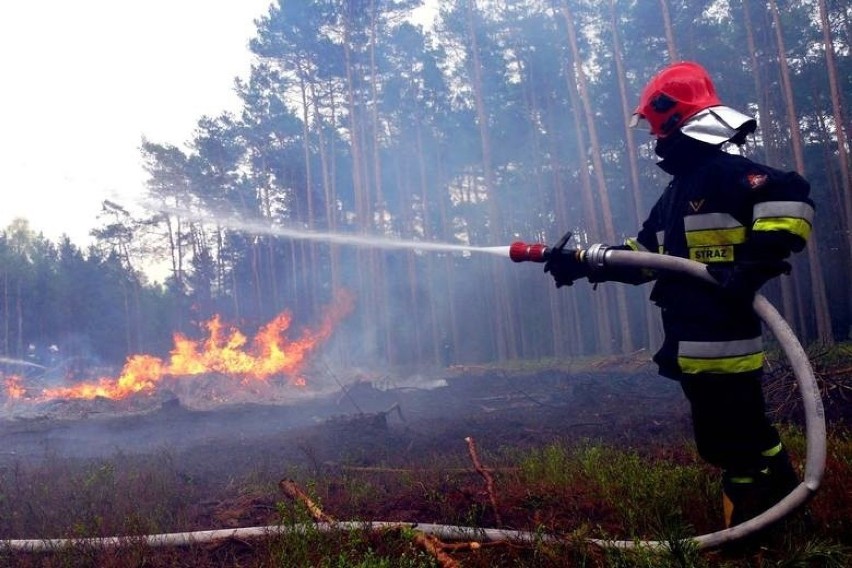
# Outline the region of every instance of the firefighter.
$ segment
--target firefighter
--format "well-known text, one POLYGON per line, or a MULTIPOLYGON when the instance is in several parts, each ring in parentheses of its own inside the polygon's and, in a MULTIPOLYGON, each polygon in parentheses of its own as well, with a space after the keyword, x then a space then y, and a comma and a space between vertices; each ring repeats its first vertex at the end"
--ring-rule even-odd
POLYGON ((802 250, 811 231, 814 207, 809 197, 809 184, 797 173, 777 170, 725 149, 739 148, 756 128, 756 120, 722 104, 707 71, 695 62, 678 62, 659 71, 644 88, 632 121, 634 126, 645 125, 656 140, 655 152, 661 159, 657 165, 673 177, 635 237, 615 249, 657 252, 703 262, 720 285, 701 282, 682 274, 626 268, 590 268, 582 250, 553 254, 545 267, 560 287, 585 276, 592 282, 612 280, 636 284, 656 280, 650 299, 660 307, 665 340, 654 358, 661 375, 678 380, 690 404, 696 444, 701 458, 722 469, 723 505, 726 527, 748 520, 772 506, 799 483, 776 429, 766 415, 761 380, 763 370, 762 323, 752 307, 754 294, 767 280, 789 271, 788 255, 802 250))

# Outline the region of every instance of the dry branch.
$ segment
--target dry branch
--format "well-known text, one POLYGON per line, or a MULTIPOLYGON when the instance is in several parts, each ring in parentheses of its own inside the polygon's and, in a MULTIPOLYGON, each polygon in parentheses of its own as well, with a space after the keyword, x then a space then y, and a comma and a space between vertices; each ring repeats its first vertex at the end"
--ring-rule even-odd
POLYGON ((324 513, 318 505, 306 494, 299 488, 293 480, 283 479, 279 483, 279 487, 283 493, 294 501, 302 503, 306 508, 315 522, 336 523, 334 518, 324 513))
POLYGON ((493 477, 489 469, 484 468, 478 456, 474 439, 471 436, 464 438, 468 445, 469 452, 476 471, 482 476, 485 481, 487 493, 493 509, 494 510, 495 520, 498 526, 502 525, 501 515, 500 515, 495 494, 493 477))
POLYGON ((447 554, 443 550, 446 545, 437 538, 431 535, 420 532, 416 532, 413 537, 414 543, 432 556, 438 563, 441 568, 459 568, 460 564, 447 554))
MULTIPOLYGON (((279 483, 279 487, 285 495, 294 501, 302 503, 306 508, 314 521, 320 523, 336 524, 336 520, 322 511, 320 507, 306 494, 301 490, 293 480, 283 478, 279 483)), ((412 538, 414 543, 435 558, 441 568, 459 568, 459 564, 443 551, 447 545, 434 536, 416 530, 412 538)), ((467 543, 470 549, 477 549, 480 543, 467 543)), ((400 526, 410 526, 401 522, 400 526)))

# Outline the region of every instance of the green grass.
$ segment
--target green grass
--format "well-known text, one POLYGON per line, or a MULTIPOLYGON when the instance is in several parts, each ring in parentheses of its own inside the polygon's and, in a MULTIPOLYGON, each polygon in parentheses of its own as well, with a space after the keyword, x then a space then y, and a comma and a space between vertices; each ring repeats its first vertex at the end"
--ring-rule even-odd
MULTIPOLYGON (((533 532, 541 537, 533 544, 498 545, 451 553, 463 566, 712 567, 836 567, 852 565, 852 499, 848 483, 852 476, 852 436, 847 428, 830 428, 826 472, 820 491, 807 506, 808 516, 799 513, 748 542, 718 550, 699 551, 688 537, 721 529, 719 473, 700 462, 688 440, 680 446, 620 448, 589 440, 577 444, 558 440, 538 448, 480 448, 481 461, 494 472, 497 501, 504 527, 533 532), (669 544, 665 550, 599 548, 586 539, 658 540, 669 544), (562 535, 562 542, 548 540, 547 535, 562 535)), ((411 529, 323 531, 312 529, 304 505, 286 500, 277 489, 277 480, 255 472, 222 486, 209 487, 182 474, 180 465, 165 452, 142 460, 119 455, 111 459, 80 462, 51 459, 41 464, 0 469, 0 529, 4 538, 115 536, 271 524, 309 527, 303 531, 266 538, 157 550, 129 537, 121 551, 74 545, 48 554, 22 554, 0 551, 0 566, 212 566, 437 567, 436 560, 413 543, 411 529)), ((456 453, 385 464, 386 470, 348 468, 339 463, 335 469, 289 468, 286 473, 328 514, 345 521, 393 520, 466 525, 476 528, 495 527, 495 518, 481 477, 474 472, 462 444, 456 453)), ((800 429, 788 425, 780 431, 793 456, 804 457, 806 439, 800 429)))
MULTIPOLYGON (((356 454, 348 463, 326 464, 314 455, 310 466, 283 465, 274 473, 250 466, 223 484, 187 474, 178 459, 167 451, 143 457, 118 454, 108 459, 70 461, 49 455, 41 462, 0 467, 0 538, 63 538, 127 535, 120 550, 72 545, 50 553, 22 554, 0 549, 0 566, 125 567, 205 566, 436 567, 438 562, 414 543, 414 529, 320 531, 313 527, 304 506, 285 499, 276 485, 282 477, 291 478, 328 514, 343 521, 383 520, 461 525, 477 528, 495 528, 497 520, 481 477, 473 471, 465 446, 461 442, 437 454, 390 458, 377 469, 360 469, 356 454), (177 548, 150 548, 132 535, 273 524, 306 529, 264 538, 224 541, 177 548)), ((556 440, 538 447, 490 447, 484 437, 478 440, 481 461, 492 470, 502 527, 530 532, 538 537, 532 544, 499 544, 449 552, 463 567, 699 567, 747 568, 839 567, 852 565, 852 437, 848 428, 829 423, 826 469, 820 489, 805 509, 752 539, 715 550, 699 550, 688 537, 722 528, 719 472, 699 460, 691 441, 618 447, 591 440, 582 441, 556 440), (587 539, 652 540, 667 543, 663 550, 600 548, 587 539)), ((852 392, 849 380, 852 343, 808 350, 824 396, 847 405, 852 392)), ((519 362, 503 369, 508 374, 570 368, 594 370, 604 363, 636 368, 637 360, 588 360, 519 362)), ((807 439, 799 427, 784 424, 779 431, 802 474, 807 439)), ((793 380, 780 357, 770 357, 780 399, 795 411, 800 399, 788 396, 793 380)))

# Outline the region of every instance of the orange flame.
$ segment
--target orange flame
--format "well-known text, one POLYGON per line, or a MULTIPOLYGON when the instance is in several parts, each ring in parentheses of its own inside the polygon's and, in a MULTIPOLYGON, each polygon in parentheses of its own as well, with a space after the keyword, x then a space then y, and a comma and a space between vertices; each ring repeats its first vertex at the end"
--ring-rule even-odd
POLYGON ((176 379, 210 373, 214 373, 239 378, 242 383, 253 381, 265 381, 274 374, 286 375, 292 385, 305 385, 299 374, 310 352, 320 343, 329 337, 339 322, 352 311, 354 304, 350 294, 339 293, 324 315, 320 327, 315 330, 305 330, 298 340, 287 341, 285 336, 293 317, 287 312, 281 313, 259 330, 248 348, 246 336, 237 329, 225 329, 218 314, 204 324, 209 335, 202 341, 194 341, 179 333, 173 335, 174 344, 168 363, 151 355, 132 355, 127 361, 118 378, 104 378, 70 387, 44 389, 43 398, 74 398, 91 399, 98 397, 121 399, 136 393, 153 393, 166 378, 176 379))
POLYGON ((16 375, 11 375, 6 378, 4 382, 8 399, 21 399, 26 394, 26 390, 22 384, 22 378, 16 375))

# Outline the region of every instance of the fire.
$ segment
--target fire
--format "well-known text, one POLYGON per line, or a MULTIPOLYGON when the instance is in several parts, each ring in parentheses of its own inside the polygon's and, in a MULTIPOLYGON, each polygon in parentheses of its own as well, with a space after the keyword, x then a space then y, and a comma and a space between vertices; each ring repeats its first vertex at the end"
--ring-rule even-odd
MULTIPOLYGON (((299 374, 312 350, 329 337, 339 322, 353 310, 353 298, 348 294, 340 293, 326 310, 319 328, 312 330, 304 330, 298 339, 287 341, 286 336, 292 321, 291 313, 283 312, 262 327, 251 341, 238 329, 226 327, 217 314, 203 325, 208 333, 205 339, 196 341, 176 332, 173 337, 174 346, 167 361, 150 355, 139 354, 129 357, 118 378, 104 378, 67 387, 43 389, 41 398, 49 399, 62 398, 92 399, 98 397, 121 399, 137 393, 152 393, 165 381, 181 381, 197 375, 216 374, 238 379, 243 384, 255 381, 265 382, 274 375, 286 375, 290 384, 302 386, 306 383, 299 374)), ((25 394, 19 380, 5 379, 8 398, 19 398, 25 394)))
POLYGON ((26 390, 23 386, 21 377, 14 375, 9 375, 4 381, 6 389, 6 392, 8 399, 21 399, 26 394, 26 390))

